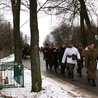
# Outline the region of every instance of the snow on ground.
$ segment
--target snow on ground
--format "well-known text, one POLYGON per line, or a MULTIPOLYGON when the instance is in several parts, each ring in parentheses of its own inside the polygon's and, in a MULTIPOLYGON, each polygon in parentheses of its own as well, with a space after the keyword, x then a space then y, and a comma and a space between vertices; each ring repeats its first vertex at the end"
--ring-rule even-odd
POLYGON ((24 83, 25 87, 21 88, 5 88, 1 90, 1 95, 3 96, 7 96, 11 97, 12 95, 12 98, 92 98, 92 96, 95 98, 96 98, 98 97, 94 97, 95 96, 89 93, 87 93, 87 91, 80 89, 82 88, 75 87, 72 85, 66 82, 64 83, 66 84, 59 83, 61 82, 56 82, 56 81, 47 77, 43 75, 42 76, 42 86, 43 90, 37 93, 35 93, 31 92, 31 71, 26 69, 24 71, 24 83))
MULTIPOLYGON (((19 88, 3 88, 0 92, 1 92, 1 96, 5 96, 4 97, 0 97, 1 98, 90 98, 95 97, 93 98, 98 98, 98 96, 96 96, 82 89, 71 84, 66 82, 62 84, 61 80, 60 82, 57 82, 57 81, 45 76, 45 75, 42 74, 42 89, 41 91, 36 93, 32 92, 31 91, 31 71, 27 69, 24 69, 24 87, 22 88, 23 87, 19 88), (6 96, 8 97, 5 97, 6 96)), ((14 60, 13 56, 11 56, 6 59, 8 61, 14 60)))

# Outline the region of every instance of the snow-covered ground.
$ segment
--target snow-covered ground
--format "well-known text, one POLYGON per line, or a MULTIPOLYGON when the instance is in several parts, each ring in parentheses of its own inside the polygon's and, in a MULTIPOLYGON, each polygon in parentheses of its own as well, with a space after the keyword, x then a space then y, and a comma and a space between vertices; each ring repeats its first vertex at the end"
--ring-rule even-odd
MULTIPOLYGON (((45 75, 42 74, 42 89, 41 91, 36 93, 32 92, 31 91, 31 71, 27 69, 24 69, 24 87, 22 88, 3 88, 0 92, 1 92, 1 96, 2 96, 4 97, 0 97, 1 98, 93 98, 91 97, 96 98, 98 98, 98 96, 97 96, 86 91, 67 82, 65 80, 65 83, 59 82, 57 82, 57 81, 45 76, 45 75)), ((4 61, 12 61, 14 60, 14 56, 12 54, 12 56, 5 58, 4 61)))

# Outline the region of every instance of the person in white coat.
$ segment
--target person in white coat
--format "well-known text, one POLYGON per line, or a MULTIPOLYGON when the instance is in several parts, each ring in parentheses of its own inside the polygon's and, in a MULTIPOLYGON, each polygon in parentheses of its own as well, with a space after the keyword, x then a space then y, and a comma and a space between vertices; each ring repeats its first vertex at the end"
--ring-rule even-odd
POLYGON ((79 53, 77 48, 75 48, 72 41, 70 41, 68 47, 67 49, 66 47, 66 51, 65 49, 64 54, 62 60, 63 65, 66 61, 66 65, 68 68, 68 73, 69 79, 70 77, 73 82, 74 80, 74 68, 78 58, 78 60, 82 58, 80 58, 80 53, 79 53))

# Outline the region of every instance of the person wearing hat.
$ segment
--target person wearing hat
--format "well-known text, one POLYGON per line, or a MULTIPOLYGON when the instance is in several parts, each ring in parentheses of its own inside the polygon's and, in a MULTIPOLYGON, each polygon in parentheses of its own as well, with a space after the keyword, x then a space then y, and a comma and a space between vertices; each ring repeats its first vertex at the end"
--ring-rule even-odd
POLYGON ((87 69, 87 76, 88 82, 92 81, 92 85, 95 86, 96 86, 95 80, 97 77, 96 76, 97 66, 98 52, 94 47, 94 43, 93 42, 89 42, 88 45, 89 46, 87 52, 85 56, 85 66, 87 69))
POLYGON ((80 53, 79 53, 77 48, 75 48, 72 41, 70 41, 68 47, 67 49, 66 47, 66 51, 65 49, 64 54, 62 60, 63 65, 66 61, 66 65, 68 69, 68 73, 69 79, 70 77, 73 82, 74 80, 74 69, 77 59, 80 59, 80 53))

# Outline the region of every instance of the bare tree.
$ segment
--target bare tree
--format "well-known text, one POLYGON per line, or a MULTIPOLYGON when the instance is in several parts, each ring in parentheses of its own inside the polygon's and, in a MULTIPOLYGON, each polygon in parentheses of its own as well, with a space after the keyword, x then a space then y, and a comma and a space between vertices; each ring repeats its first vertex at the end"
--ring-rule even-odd
POLYGON ((14 50, 15 58, 15 62, 20 63, 22 63, 22 56, 21 47, 21 43, 20 30, 20 6, 21 0, 11 0, 12 9, 13 15, 13 23, 14 29, 13 27, 14 39, 14 50))
POLYGON ((91 23, 90 19, 92 18, 88 17, 92 15, 90 13, 91 11, 96 14, 96 12, 94 10, 94 6, 93 4, 97 2, 96 0, 94 1, 86 2, 89 0, 83 1, 85 0, 65 0, 67 1, 63 0, 58 0, 58 3, 57 0, 49 0, 50 2, 50 6, 48 3, 48 6, 44 7, 44 8, 48 10, 47 12, 48 14, 52 14, 52 15, 54 14, 58 16, 63 19, 64 22, 71 23, 71 25, 75 25, 73 23, 76 17, 80 15, 81 21, 80 20, 81 26, 81 31, 82 29, 81 33, 83 40, 82 38, 82 42, 86 45, 87 40, 89 43, 89 39, 95 42, 94 32, 92 30, 91 23), (88 32, 85 32, 85 29, 83 25, 84 25, 84 19, 87 26, 88 32), (90 8, 90 12, 89 10, 90 8), (93 3, 90 3, 91 2, 93 3))
POLYGON ((42 84, 41 78, 40 67, 39 51, 39 33, 38 28, 37 13, 37 0, 29 0, 30 4, 30 24, 31 38, 31 55, 30 53, 31 61, 31 69, 32 83, 32 90, 31 91, 35 92, 39 92, 42 88, 41 84, 42 84))
POLYGON ((77 27, 73 27, 73 31, 71 31, 71 27, 69 25, 64 24, 60 25, 60 26, 55 28, 51 33, 52 37, 53 35, 54 41, 55 41, 60 45, 63 43, 68 43, 68 41, 72 39, 75 43, 76 44, 80 42, 81 42, 80 32, 79 28, 80 30, 80 28, 76 26, 77 27), (73 35, 73 40, 72 38, 73 35))
POLYGON ((1 18, 0 21, 0 50, 6 49, 7 50, 11 50, 9 49, 13 47, 13 36, 12 29, 7 21, 1 18))

